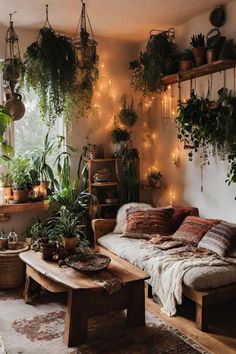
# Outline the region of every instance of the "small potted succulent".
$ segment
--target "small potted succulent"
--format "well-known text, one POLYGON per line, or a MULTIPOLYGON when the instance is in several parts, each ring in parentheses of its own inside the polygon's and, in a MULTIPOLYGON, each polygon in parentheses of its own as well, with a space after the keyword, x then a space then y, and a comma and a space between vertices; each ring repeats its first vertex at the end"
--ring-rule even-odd
POLYGON ((192 68, 194 64, 194 58, 191 49, 185 49, 185 51, 184 52, 180 54, 179 61, 179 69, 180 71, 184 71, 192 69, 192 68))
POLYGON ((0 178, 1 184, 4 189, 4 197, 5 201, 12 199, 12 178, 11 174, 7 171, 8 172, 3 172, 0 174, 0 178))
POLYGON ((201 33, 197 35, 193 35, 191 38, 191 42, 190 43, 193 48, 192 47, 192 51, 194 58, 195 65, 198 67, 206 63, 206 53, 205 40, 205 36, 201 33))
POLYGON ((132 127, 136 122, 138 117, 136 112, 134 108, 134 102, 133 97, 130 102, 129 104, 128 99, 126 95, 123 95, 121 98, 121 105, 122 107, 120 111, 119 116, 121 123, 128 127, 132 127))
POLYGON ((156 187, 159 186, 160 178, 161 180, 162 175, 160 171, 151 171, 148 175, 147 177, 149 185, 152 187, 156 187))
POLYGON ((83 230, 85 226, 82 223, 82 218, 84 214, 83 212, 76 214, 71 212, 64 207, 66 206, 62 206, 57 215, 52 217, 49 222, 50 231, 49 232, 49 239, 56 239, 62 241, 65 251, 73 251, 77 245, 79 249, 82 250, 87 246, 88 246, 88 242, 85 237, 83 230))
POLYGON ((29 169, 30 163, 28 159, 24 157, 21 157, 17 156, 19 157, 15 157, 11 160, 10 167, 10 173, 12 177, 13 193, 13 199, 15 203, 23 203, 28 201, 28 197, 31 183, 30 184, 29 169))

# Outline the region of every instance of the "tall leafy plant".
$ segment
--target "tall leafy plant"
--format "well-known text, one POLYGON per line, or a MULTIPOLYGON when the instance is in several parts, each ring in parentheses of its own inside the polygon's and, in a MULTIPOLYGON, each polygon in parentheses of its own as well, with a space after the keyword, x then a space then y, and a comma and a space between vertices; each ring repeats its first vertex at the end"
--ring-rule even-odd
POLYGON ((11 145, 7 144, 4 138, 5 131, 12 121, 13 120, 11 115, 7 110, 6 108, 0 105, 0 162, 5 162, 3 161, 9 160, 9 156, 13 153, 13 148, 11 145))
POLYGON ((57 117, 63 114, 66 120, 70 120, 70 115, 72 107, 72 98, 75 91, 77 64, 77 58, 75 49, 71 39, 56 33, 51 27, 49 28, 44 27, 40 30, 38 39, 27 48, 24 59, 25 70, 24 77, 24 81, 27 88, 33 88, 39 97, 39 105, 42 118, 50 125, 55 121, 57 117))

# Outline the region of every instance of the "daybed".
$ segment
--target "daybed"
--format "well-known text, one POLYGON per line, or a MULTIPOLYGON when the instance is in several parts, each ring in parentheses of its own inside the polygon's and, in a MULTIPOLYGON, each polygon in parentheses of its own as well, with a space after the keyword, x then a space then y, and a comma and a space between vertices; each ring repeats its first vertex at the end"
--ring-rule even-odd
MULTIPOLYGON (((208 327, 208 308, 214 305, 236 298, 236 263, 218 266, 210 265, 195 267, 190 269, 185 272, 182 280, 181 299, 182 293, 196 303, 196 327, 202 331, 207 331, 208 327)), ((155 248, 147 241, 138 239, 124 238, 122 234, 118 234, 113 231, 116 223, 115 219, 97 219, 92 221, 92 225, 95 237, 95 242, 122 258, 126 259, 131 263, 147 271, 148 263, 154 257, 158 257, 155 248)), ((151 280, 147 281, 149 283, 148 288, 148 296, 152 297, 152 270, 150 270, 151 280)), ((198 209, 194 208, 188 208, 192 215, 198 215, 198 209)), ((181 303, 182 299, 178 302, 181 303)))

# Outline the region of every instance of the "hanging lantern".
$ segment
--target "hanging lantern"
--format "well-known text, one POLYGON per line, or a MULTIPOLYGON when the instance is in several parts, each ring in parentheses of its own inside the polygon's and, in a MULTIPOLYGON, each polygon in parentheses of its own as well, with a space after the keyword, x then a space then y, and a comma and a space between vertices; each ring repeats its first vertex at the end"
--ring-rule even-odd
POLYGON ((74 40, 74 44, 76 49, 77 49, 78 53, 79 64, 81 69, 86 69, 87 65, 91 66, 91 63, 96 64, 97 60, 97 55, 96 48, 98 44, 94 38, 94 36, 90 20, 87 13, 85 4, 82 0, 82 9, 80 19, 77 28, 74 40), (87 25, 88 22, 88 27, 87 25))

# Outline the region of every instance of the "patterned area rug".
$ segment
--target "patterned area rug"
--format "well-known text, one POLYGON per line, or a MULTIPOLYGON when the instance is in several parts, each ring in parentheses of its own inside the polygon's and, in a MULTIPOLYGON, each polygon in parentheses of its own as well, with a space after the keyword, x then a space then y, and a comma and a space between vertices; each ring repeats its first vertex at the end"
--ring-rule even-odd
POLYGON ((67 348, 63 341, 64 323, 65 309, 66 311, 65 298, 59 295, 43 293, 34 305, 26 305, 22 298, 22 290, 16 292, 0 291, 0 331, 1 335, 0 344, 0 353, 7 354, 119 354, 190 354, 207 353, 192 341, 171 328, 166 326, 155 316, 149 312, 146 312, 146 327, 142 327, 134 329, 130 329, 126 325, 124 312, 116 312, 108 315, 95 318, 89 321, 89 330, 87 343, 76 348, 67 348))

